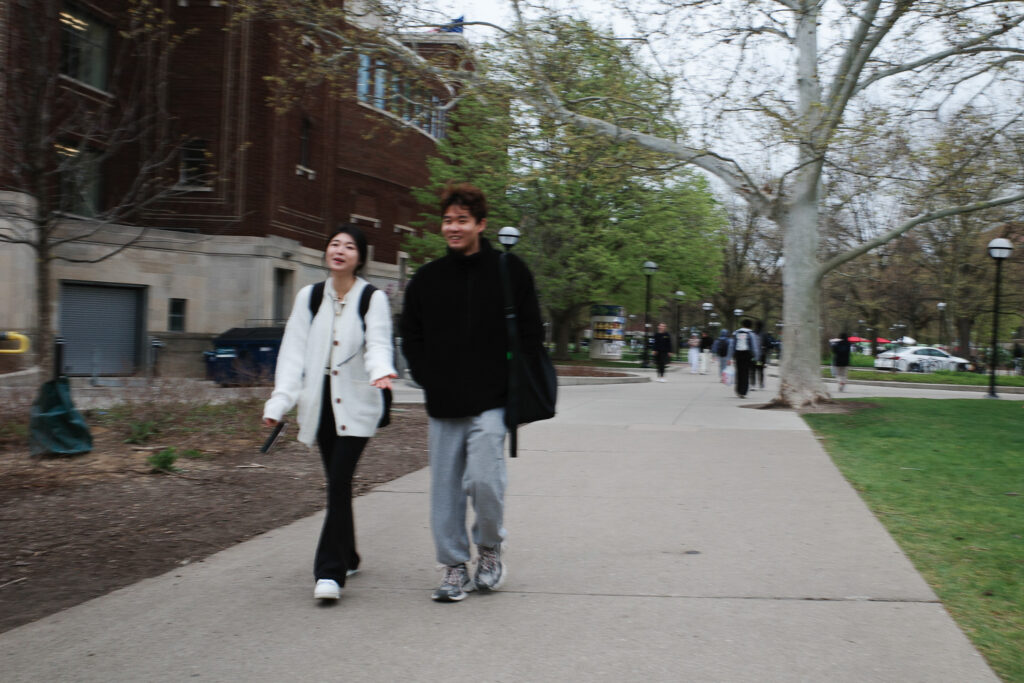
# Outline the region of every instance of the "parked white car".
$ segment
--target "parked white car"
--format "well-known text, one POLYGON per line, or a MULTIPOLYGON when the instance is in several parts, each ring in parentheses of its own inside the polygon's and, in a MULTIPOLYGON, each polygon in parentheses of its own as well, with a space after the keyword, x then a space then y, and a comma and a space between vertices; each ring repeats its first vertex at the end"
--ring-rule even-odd
POLYGON ((920 346, 912 346, 884 352, 879 354, 874 361, 874 368, 879 369, 888 369, 906 372, 932 372, 938 370, 969 370, 969 360, 951 355, 939 348, 920 346))

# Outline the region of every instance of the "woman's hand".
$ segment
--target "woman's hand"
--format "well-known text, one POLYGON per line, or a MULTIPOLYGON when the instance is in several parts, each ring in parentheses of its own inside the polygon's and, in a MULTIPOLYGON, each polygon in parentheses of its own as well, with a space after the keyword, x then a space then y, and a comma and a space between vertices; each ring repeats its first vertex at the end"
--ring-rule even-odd
POLYGON ((269 427, 271 428, 277 426, 278 421, 271 418, 264 418, 262 423, 265 427, 269 427))
POLYGON ((371 381, 371 385, 378 388, 391 390, 393 388, 391 380, 393 378, 397 378, 397 374, 391 374, 384 377, 371 381))

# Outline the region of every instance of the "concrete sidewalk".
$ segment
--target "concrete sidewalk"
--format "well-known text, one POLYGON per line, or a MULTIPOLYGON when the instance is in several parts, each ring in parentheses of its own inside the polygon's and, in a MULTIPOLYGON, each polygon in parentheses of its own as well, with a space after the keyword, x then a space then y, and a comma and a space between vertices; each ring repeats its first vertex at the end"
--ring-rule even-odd
POLYGON ((791 412, 746 409, 763 394, 741 401, 713 378, 681 371, 662 383, 562 387, 557 418, 521 430, 521 457, 509 461, 509 581, 498 594, 472 594, 461 604, 435 604, 428 597, 439 581, 427 520, 428 473, 420 470, 356 500, 356 516, 363 567, 334 607, 312 602, 311 564, 320 515, 289 525, 189 566, 0 635, 0 678, 7 681, 499 681, 998 681, 913 567, 832 464, 802 420, 791 412))

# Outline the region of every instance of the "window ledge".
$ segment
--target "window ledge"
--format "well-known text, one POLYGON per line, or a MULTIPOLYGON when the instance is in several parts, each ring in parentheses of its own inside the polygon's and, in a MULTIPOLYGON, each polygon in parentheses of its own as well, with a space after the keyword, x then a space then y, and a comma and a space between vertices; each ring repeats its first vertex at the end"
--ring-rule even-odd
POLYGON ((314 170, 298 163, 295 168, 295 174, 299 176, 305 175, 311 181, 316 179, 317 172, 314 170))
POLYGON ((97 95, 109 100, 113 100, 115 97, 112 93, 96 87, 75 78, 67 74, 59 74, 59 79, 84 90, 92 94, 97 95))
POLYGON ((358 105, 371 111, 389 118, 399 123, 403 126, 419 133, 436 143, 439 142, 439 138, 436 137, 423 128, 391 112, 364 101, 357 101, 358 105))
POLYGON ((195 185, 178 183, 171 188, 180 192, 213 192, 213 187, 206 185, 195 185))

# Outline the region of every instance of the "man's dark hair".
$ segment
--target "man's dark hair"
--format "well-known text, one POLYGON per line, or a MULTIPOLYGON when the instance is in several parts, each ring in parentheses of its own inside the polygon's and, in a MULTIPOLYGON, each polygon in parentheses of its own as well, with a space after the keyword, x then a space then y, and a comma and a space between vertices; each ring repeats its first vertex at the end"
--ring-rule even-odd
POLYGON ((454 184, 449 182, 441 193, 441 211, 442 215, 451 205, 463 207, 472 215, 477 222, 484 220, 487 216, 487 203, 483 191, 469 183, 462 183, 454 184))
POLYGON ((328 236, 325 242, 325 249, 337 235, 342 233, 350 235, 356 243, 359 256, 359 263, 355 270, 356 274, 365 266, 368 259, 368 244, 364 232, 357 226, 350 223, 342 223, 337 226, 328 236))
POLYGON ((750 328, 752 323, 750 319, 745 319, 743 320, 742 321, 742 326, 748 328, 750 328))

